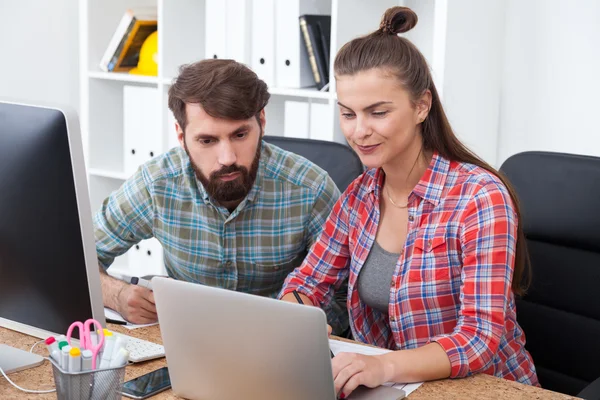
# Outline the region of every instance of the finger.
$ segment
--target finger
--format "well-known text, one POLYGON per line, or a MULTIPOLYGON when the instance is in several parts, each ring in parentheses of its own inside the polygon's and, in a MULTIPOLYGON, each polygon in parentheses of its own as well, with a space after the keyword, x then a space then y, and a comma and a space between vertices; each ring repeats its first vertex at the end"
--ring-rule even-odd
POLYGON ((332 360, 332 369, 334 380, 337 376, 341 370, 345 368, 352 363, 353 358, 351 353, 340 352, 332 360))
POLYGON ((360 372, 364 370, 364 362, 361 362, 361 360, 354 360, 352 363, 340 371, 334 380, 334 385, 337 393, 341 392, 342 389, 352 377, 360 372))
POLYGON ((330 337, 332 332, 332 327, 329 325, 327 325, 328 337, 330 337))
POLYGON ((341 398, 348 398, 353 391, 360 385, 362 384, 362 382, 364 375, 363 371, 361 371, 351 377, 346 383, 341 390, 341 398))

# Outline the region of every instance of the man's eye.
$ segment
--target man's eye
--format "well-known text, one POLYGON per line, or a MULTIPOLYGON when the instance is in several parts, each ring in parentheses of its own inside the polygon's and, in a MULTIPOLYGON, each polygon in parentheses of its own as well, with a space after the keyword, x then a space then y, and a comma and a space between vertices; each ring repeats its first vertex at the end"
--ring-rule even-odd
POLYGON ((236 138, 241 139, 247 136, 247 132, 243 132, 236 134, 236 138))
POLYGON ((212 139, 201 139, 200 142, 205 145, 208 145, 214 142, 214 140, 212 139))

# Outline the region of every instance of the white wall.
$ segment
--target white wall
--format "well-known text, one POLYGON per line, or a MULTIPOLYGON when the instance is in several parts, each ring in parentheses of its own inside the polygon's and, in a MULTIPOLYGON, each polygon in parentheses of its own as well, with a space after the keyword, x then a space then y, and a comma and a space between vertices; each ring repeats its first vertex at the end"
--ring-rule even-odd
POLYGON ((443 92, 442 101, 449 120, 458 138, 479 156, 492 165, 496 165, 498 134, 500 93, 502 85, 503 48, 505 35, 505 0, 449 0, 447 4, 445 46, 445 55, 443 69, 443 92))
POLYGON ((79 106, 79 83, 78 0, 0 0, 0 96, 31 101, 57 102, 69 105, 77 110, 79 106))
POLYGON ((508 0, 503 84, 502 88, 497 162, 502 162, 511 155, 526 150, 544 150, 600 156, 600 132, 598 121, 600 110, 600 0, 573 0, 568 2, 556 0, 508 0))

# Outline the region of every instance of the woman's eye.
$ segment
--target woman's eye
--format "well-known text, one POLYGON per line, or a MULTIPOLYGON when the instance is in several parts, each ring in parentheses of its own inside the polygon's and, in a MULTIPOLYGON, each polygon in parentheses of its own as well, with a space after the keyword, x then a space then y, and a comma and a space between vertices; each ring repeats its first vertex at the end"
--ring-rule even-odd
POLYGON ((354 114, 352 113, 342 113, 343 118, 348 119, 350 119, 354 117, 354 114))
POLYGON ((389 112, 385 111, 379 111, 377 112, 373 112, 372 115, 376 117, 384 117, 389 112))

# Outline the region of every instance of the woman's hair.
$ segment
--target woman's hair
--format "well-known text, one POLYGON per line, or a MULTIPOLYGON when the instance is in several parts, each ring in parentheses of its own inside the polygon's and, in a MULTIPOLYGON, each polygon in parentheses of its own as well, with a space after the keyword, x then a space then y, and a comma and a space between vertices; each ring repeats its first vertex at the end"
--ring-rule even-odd
POLYGON ((179 75, 169 89, 168 106, 184 132, 187 124, 186 103, 199 104, 207 114, 213 117, 232 120, 245 120, 255 116, 258 120, 260 112, 267 105, 270 95, 265 82, 258 78, 255 72, 244 65, 233 60, 207 59, 180 67, 179 75))
POLYGON ((353 75, 359 72, 377 68, 396 77, 403 88, 408 91, 413 105, 428 89, 431 93, 432 101, 428 116, 421 124, 424 150, 435 150, 443 157, 450 160, 473 164, 483 168, 497 176, 504 184, 509 192, 519 220, 518 224, 516 250, 512 288, 516 295, 523 295, 530 284, 531 272, 525 238, 520 218, 521 214, 517 195, 507 178, 477 156, 458 140, 448 121, 436 89, 426 60, 416 46, 407 39, 397 35, 411 30, 417 23, 417 15, 409 8, 396 6, 388 9, 383 15, 379 29, 366 36, 357 38, 345 44, 336 55, 334 66, 334 76, 353 75))

